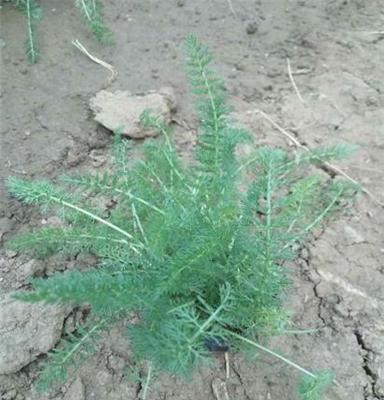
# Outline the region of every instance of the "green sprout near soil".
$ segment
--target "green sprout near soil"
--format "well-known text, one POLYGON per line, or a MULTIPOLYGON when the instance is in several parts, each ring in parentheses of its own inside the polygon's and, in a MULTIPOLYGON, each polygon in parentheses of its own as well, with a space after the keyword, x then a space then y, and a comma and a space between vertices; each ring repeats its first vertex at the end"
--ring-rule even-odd
POLYGON ((38 59, 39 54, 38 49, 36 37, 36 27, 37 23, 41 18, 42 14, 41 9, 38 3, 34 0, 10 0, 19 10, 25 14, 27 21, 27 28, 26 51, 28 59, 31 63, 35 63, 38 59))
POLYGON ((290 281, 284 263, 295 258, 297 251, 312 231, 324 223, 355 192, 356 186, 308 173, 311 165, 347 156, 349 146, 341 145, 290 154, 284 150, 270 147, 256 147, 251 157, 244 159, 237 157, 235 151, 239 144, 251 141, 248 132, 232 124, 223 84, 210 67, 211 57, 208 51, 193 35, 186 40, 188 76, 196 98, 200 125, 194 163, 185 166, 172 143, 169 126, 148 112, 143 114, 142 123, 145 128, 157 129, 163 140, 149 140, 143 146, 144 159, 128 168, 130 147, 117 131, 115 135, 113 150, 113 172, 63 177, 61 186, 57 187, 46 181, 28 181, 17 178, 9 178, 8 189, 13 196, 27 204, 40 205, 46 210, 56 211, 67 224, 62 228, 46 228, 17 237, 11 243, 12 249, 29 251, 44 257, 53 253, 76 254, 87 251, 98 256, 98 265, 85 270, 73 270, 55 274, 48 278, 32 278, 31 283, 33 290, 20 293, 16 297, 27 302, 63 303, 75 306, 90 305, 91 313, 85 324, 71 334, 50 354, 37 384, 43 390, 66 381, 67 377, 94 348, 95 343, 102 333, 118 321, 137 315, 139 321, 127 323, 127 335, 137 359, 149 365, 143 393, 147 393, 151 378, 158 370, 188 376, 198 364, 210 362, 212 349, 223 349, 248 353, 263 352, 279 359, 302 373, 305 378, 299 386, 299 394, 303 400, 317 400, 331 379, 328 373, 315 373, 267 347, 267 336, 283 332, 288 318, 282 304, 290 281), (95 196, 113 200, 113 205, 107 212, 95 206, 92 200, 95 196))
POLYGON ((112 35, 111 31, 107 28, 103 22, 102 15, 102 3, 98 0, 75 0, 75 5, 81 12, 85 21, 98 41, 106 44, 111 43, 112 39, 112 35))
MULTIPOLYGON (((39 55, 38 45, 36 35, 37 25, 42 16, 42 10, 37 0, 9 0, 15 7, 25 14, 27 22, 27 30, 26 51, 28 59, 31 63, 36 63, 38 59, 39 55)), ((83 16, 85 21, 98 41, 102 43, 111 43, 112 39, 112 34, 103 22, 102 15, 102 3, 98 0, 75 0, 75 5, 80 11, 83 16)))

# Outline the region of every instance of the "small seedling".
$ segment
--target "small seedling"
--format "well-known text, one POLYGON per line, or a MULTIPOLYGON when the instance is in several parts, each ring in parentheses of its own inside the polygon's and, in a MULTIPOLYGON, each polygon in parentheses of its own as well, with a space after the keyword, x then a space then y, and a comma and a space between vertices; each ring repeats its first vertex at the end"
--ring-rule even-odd
POLYGON ((312 372, 266 346, 268 336, 282 331, 288 316, 282 305, 289 278, 284 263, 295 258, 297 250, 313 229, 324 223, 356 188, 346 183, 308 174, 311 165, 346 156, 349 151, 348 146, 341 145, 291 154, 281 149, 258 146, 248 159, 237 158, 235 151, 239 144, 251 140, 247 131, 232 124, 222 82, 210 68, 211 57, 208 51, 193 35, 186 40, 188 75, 196 97, 200 126, 194 161, 191 165, 185 165, 172 144, 169 127, 149 113, 142 114, 142 125, 160 131, 162 140, 148 140, 143 146, 144 158, 128 168, 129 147, 117 132, 113 148, 114 170, 110 173, 63 177, 62 186, 57 187, 46 181, 31 182, 17 178, 8 179, 10 194, 27 204, 40 204, 44 210, 56 211, 67 224, 64 228, 47 228, 20 236, 11 243, 13 249, 30 251, 38 254, 91 252, 99 257, 98 265, 85 270, 74 270, 55 274, 48 279, 36 278, 30 280, 33 290, 19 293, 16 297, 26 302, 68 303, 74 306, 89 304, 92 311, 87 323, 54 351, 49 357, 38 384, 43 389, 65 381, 68 373, 77 366, 102 331, 110 328, 117 321, 135 313, 140 320, 127 326, 127 335, 136 358, 149 366, 145 387, 147 392, 151 376, 158 370, 188 376, 198 364, 210 362, 212 351, 264 352, 299 370, 306 377, 298 390, 303 399, 318 399, 330 376, 312 372), (93 196, 113 199, 113 207, 106 211, 94 206, 93 196))
MULTIPOLYGON (((36 34, 37 24, 42 16, 42 10, 38 1, 39 0, 7 0, 26 15, 27 23, 27 32, 26 49, 28 60, 32 63, 37 62, 39 56, 38 45, 36 34)), ((112 39, 112 34, 103 22, 102 15, 102 3, 98 0, 75 0, 75 5, 80 11, 84 18, 84 20, 90 28, 97 40, 103 43, 111 43, 112 39)))
POLYGON ((38 59, 39 54, 37 42, 36 37, 36 26, 42 15, 41 9, 38 3, 34 0, 10 0, 19 10, 25 14, 27 21, 27 28, 26 51, 28 59, 31 63, 35 63, 38 59))
POLYGON ((85 21, 98 41, 106 44, 111 43, 112 39, 112 33, 105 25, 102 18, 102 5, 100 0, 75 0, 75 4, 82 14, 85 21))

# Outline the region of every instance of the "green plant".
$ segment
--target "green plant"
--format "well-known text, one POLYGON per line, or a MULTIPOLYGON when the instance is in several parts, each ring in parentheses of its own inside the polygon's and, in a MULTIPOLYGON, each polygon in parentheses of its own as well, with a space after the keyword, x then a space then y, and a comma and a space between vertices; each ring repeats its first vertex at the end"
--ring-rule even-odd
POLYGON ((89 26, 96 39, 102 43, 111 43, 112 39, 112 35, 110 30, 104 25, 102 17, 102 4, 100 0, 75 0, 75 5, 81 12, 83 16, 85 21, 89 26))
POLYGON ((10 0, 18 9, 24 13, 27 19, 27 31, 26 50, 28 59, 31 63, 35 63, 37 60, 39 55, 35 31, 37 22, 41 19, 42 14, 41 9, 38 3, 34 0, 10 0))
POLYGON ((193 165, 184 165, 171 141, 169 127, 148 113, 142 115, 142 124, 162 133, 162 141, 150 140, 143 145, 144 158, 131 168, 126 164, 129 147, 117 131, 113 148, 114 170, 110 173, 63 177, 63 187, 56 187, 46 181, 31 182, 15 178, 9 178, 8 187, 11 194, 27 204, 39 204, 46 210, 55 210, 68 224, 63 228, 46 228, 15 238, 11 244, 13 249, 37 252, 41 256, 59 252, 76 253, 83 251, 95 253, 101 262, 95 267, 55 274, 47 279, 37 278, 30 281, 34 290, 17 294, 18 299, 31 302, 90 304, 92 316, 78 334, 72 335, 54 354, 42 373, 41 387, 46 388, 56 381, 64 381, 69 367, 77 364, 77 354, 83 355, 94 335, 133 312, 139 314, 139 322, 127 326, 127 333, 137 358, 148 362, 149 368, 146 390, 153 370, 162 370, 183 375, 189 374, 198 363, 209 361, 211 344, 229 346, 234 350, 249 352, 258 350, 269 353, 301 371, 307 378, 299 388, 303 399, 317 399, 325 379, 263 345, 268 335, 283 331, 288 316, 281 304, 290 278, 284 268, 285 261, 294 259, 297 249, 313 229, 324 222, 356 188, 339 181, 326 180, 321 176, 305 174, 309 166, 326 160, 344 157, 349 151, 348 146, 340 145, 291 155, 284 150, 260 146, 249 159, 239 160, 235 154, 236 145, 251 139, 247 132, 231 123, 223 84, 209 67, 211 58, 206 48, 193 35, 186 40, 188 73, 196 99, 201 126, 193 165), (97 208, 92 201, 94 196, 114 199, 114 206, 107 211, 97 208))
MULTIPOLYGON (((28 60, 33 64, 37 61, 39 56, 38 45, 36 37, 36 27, 38 22, 42 16, 42 11, 38 1, 36 0, 7 0, 26 15, 27 23, 27 37, 26 44, 28 60)), ((75 5, 81 12, 86 23, 88 24, 96 39, 102 43, 110 43, 112 40, 112 35, 109 29, 104 25, 102 17, 102 3, 98 0, 75 0, 75 5)))

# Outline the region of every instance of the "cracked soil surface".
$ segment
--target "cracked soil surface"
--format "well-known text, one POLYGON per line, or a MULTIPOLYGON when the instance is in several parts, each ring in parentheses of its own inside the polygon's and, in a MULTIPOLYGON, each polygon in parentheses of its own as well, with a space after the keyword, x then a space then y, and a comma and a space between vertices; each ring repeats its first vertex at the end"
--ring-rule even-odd
MULTIPOLYGON (((71 2, 43 0, 45 15, 39 29, 41 60, 35 65, 26 64, 24 50, 24 19, 5 2, 1 10, 1 42, 2 68, 1 81, 0 240, 5 241, 14 234, 47 223, 37 210, 24 207, 8 197, 4 189, 4 179, 11 175, 54 178, 64 172, 93 168, 92 155, 96 151, 107 156, 111 135, 95 123, 88 107, 89 98, 107 85, 107 71, 86 58, 70 44, 75 37, 99 57, 115 66, 119 76, 107 89, 141 92, 166 86, 175 87, 178 105, 176 119, 185 127, 175 126, 175 138, 179 148, 187 157, 194 144, 196 122, 183 70, 183 37, 194 31, 210 48, 215 56, 217 70, 224 77, 236 115, 243 124, 251 128, 257 142, 287 147, 290 142, 255 110, 262 110, 303 144, 310 146, 331 144, 342 141, 355 144, 359 147, 354 155, 339 165, 384 203, 384 33, 384 5, 382 0, 175 0, 113 0, 105 3, 106 21, 115 34, 115 46, 104 47, 96 43, 81 23, 71 2), (295 92, 287 71, 288 58, 302 101, 295 92)), ((293 281, 286 303, 296 329, 316 329, 314 334, 273 337, 268 346, 288 355, 307 368, 318 370, 330 368, 335 372, 337 383, 327 394, 327 400, 384 400, 384 208, 367 195, 360 193, 354 205, 316 234, 290 268, 293 281)), ((103 337, 96 352, 62 389, 45 398, 73 400, 104 400, 141 399, 143 366, 135 365, 121 329, 115 327, 103 337)), ((227 398, 239 400, 295 400, 296 373, 277 360, 261 355, 255 360, 246 360, 230 353, 230 377, 226 382, 227 398)), ((227 400, 224 395, 213 394, 212 383, 215 379, 225 380, 225 362, 218 354, 211 369, 200 369, 188 382, 168 376, 159 376, 150 389, 147 400, 227 400)), ((0 400, 43 400, 32 387, 41 357, 14 374, 0 376, 0 400)), ((0 250, 0 294, 23 288, 30 270, 24 256, 0 250)), ((83 260, 62 260, 53 258, 34 267, 33 274, 47 274, 83 260)), ((65 326, 82 317, 78 314, 66 318, 65 326)))

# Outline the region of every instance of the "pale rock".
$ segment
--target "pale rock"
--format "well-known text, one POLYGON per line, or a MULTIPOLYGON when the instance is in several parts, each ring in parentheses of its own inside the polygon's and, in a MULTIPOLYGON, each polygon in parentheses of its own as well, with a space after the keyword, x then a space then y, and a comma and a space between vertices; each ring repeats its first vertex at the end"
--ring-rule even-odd
POLYGON ((159 133, 152 130, 144 130, 140 123, 140 116, 146 109, 154 116, 159 117, 167 124, 171 122, 171 114, 176 108, 175 96, 172 88, 164 88, 157 91, 151 91, 140 94, 133 94, 128 91, 121 91, 111 92, 104 90, 97 93, 90 101, 90 108, 95 112, 95 120, 110 130, 114 131, 120 128, 122 136, 127 136, 133 138, 142 138, 155 136, 159 133))
POLYGON ((68 307, 53 305, 45 305, 40 303, 32 304, 22 302, 12 298, 12 294, 9 294, 0 300, 0 374, 8 374, 16 372, 36 359, 41 354, 46 353, 53 348, 61 336, 64 319, 69 312, 68 307))

